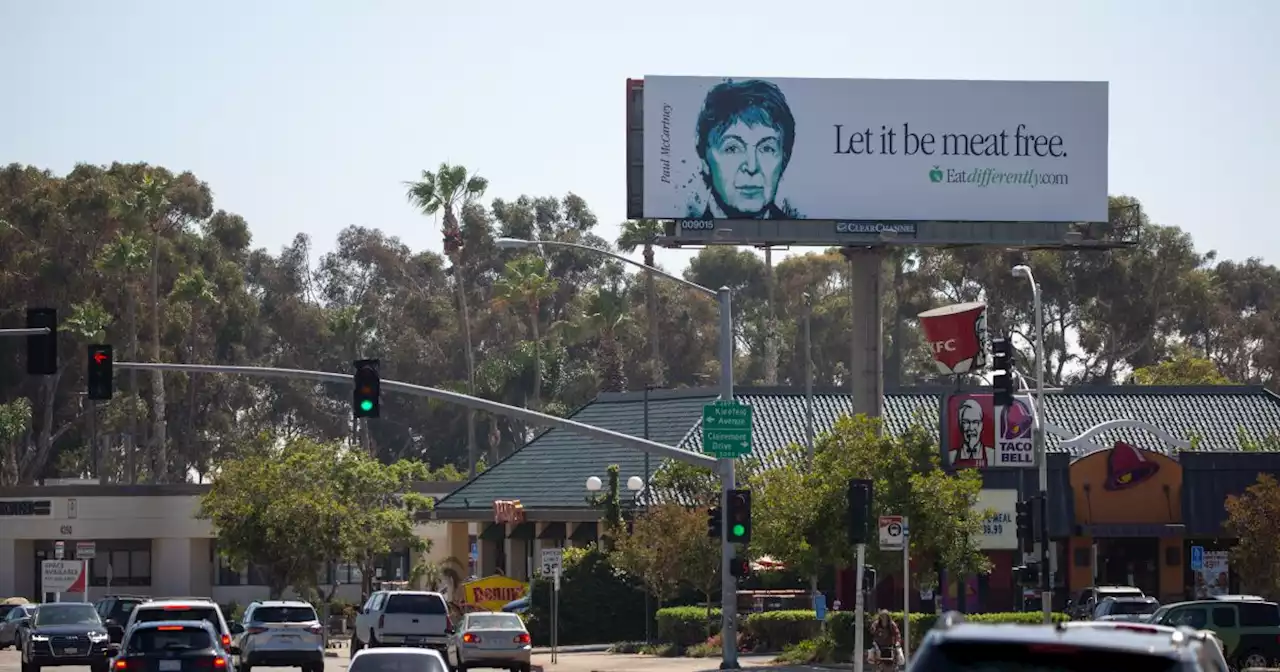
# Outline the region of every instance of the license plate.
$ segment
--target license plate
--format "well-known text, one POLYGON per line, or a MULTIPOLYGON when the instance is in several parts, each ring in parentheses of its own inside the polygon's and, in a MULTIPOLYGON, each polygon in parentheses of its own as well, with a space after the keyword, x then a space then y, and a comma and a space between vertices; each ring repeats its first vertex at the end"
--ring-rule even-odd
POLYGON ((159 660, 159 669, 163 672, 169 672, 167 671, 177 672, 181 670, 182 666, 180 660, 159 660))
POLYGON ((63 655, 76 655, 80 650, 76 647, 67 647, 63 649, 63 655))
POLYGON ((282 640, 292 640, 297 639, 300 637, 295 634, 282 634, 277 637, 282 640))

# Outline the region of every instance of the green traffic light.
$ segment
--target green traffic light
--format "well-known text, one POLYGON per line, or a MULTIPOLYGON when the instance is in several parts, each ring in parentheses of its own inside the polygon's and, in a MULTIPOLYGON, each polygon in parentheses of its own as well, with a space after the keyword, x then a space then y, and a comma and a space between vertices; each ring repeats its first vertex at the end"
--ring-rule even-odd
POLYGON ((367 412, 373 410, 374 405, 373 401, 368 399, 360 401, 360 410, 367 412))
POLYGON ((741 524, 735 524, 732 528, 732 532, 735 537, 740 537, 745 535, 745 526, 741 524))

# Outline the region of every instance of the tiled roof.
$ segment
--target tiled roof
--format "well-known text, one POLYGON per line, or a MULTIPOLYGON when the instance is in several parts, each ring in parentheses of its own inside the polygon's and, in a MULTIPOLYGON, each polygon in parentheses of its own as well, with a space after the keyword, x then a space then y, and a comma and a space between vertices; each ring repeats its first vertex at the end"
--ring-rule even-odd
MULTIPOLYGON (((1198 437, 1198 451, 1237 451, 1242 430, 1258 440, 1280 433, 1280 397, 1260 387, 1248 386, 1156 387, 1119 386, 1073 388, 1046 393, 1046 414, 1050 423, 1075 436, 1103 421, 1124 419, 1145 420, 1184 440, 1198 437)), ((527 508, 584 508, 585 480, 593 474, 604 479, 608 465, 619 464, 622 479, 643 473, 643 454, 553 428, 436 504, 439 510, 489 510, 494 499, 520 498, 527 508)), ((740 388, 736 399, 754 407, 753 456, 771 467, 780 448, 805 441, 805 398, 796 388, 740 388)), ((650 403, 650 435, 653 440, 696 452, 701 451, 701 407, 717 398, 713 390, 652 391, 650 403)), ((884 416, 889 432, 900 433, 915 423, 938 435, 940 402, 955 388, 922 387, 886 394, 884 416)), ((573 415, 575 420, 638 436, 643 430, 642 393, 606 393, 573 415)), ((847 391, 814 391, 814 433, 821 434, 852 407, 847 391)), ((1120 439, 1151 450, 1168 450, 1161 441, 1142 428, 1117 428, 1099 434, 1091 441, 1100 450, 1120 439)), ((1066 449, 1051 431, 1046 440, 1049 451, 1084 454, 1093 448, 1066 449)), ((652 458, 651 469, 656 472, 663 460, 652 458)))
MULTIPOLYGON (((542 508, 585 508, 585 482, 592 475, 605 480, 609 465, 618 465, 623 483, 631 476, 643 476, 645 454, 554 428, 541 434, 528 444, 436 503, 436 509, 442 513, 451 510, 490 510, 494 499, 520 499, 526 510, 542 508)), ((700 419, 703 406, 716 398, 714 391, 698 390, 656 390, 651 393, 649 407, 650 439, 660 443, 677 446, 700 419)), ((642 436, 644 429, 644 408, 642 393, 605 393, 570 416, 577 421, 636 436, 642 436)), ((656 471, 664 460, 655 457, 650 460, 651 471, 656 471)))

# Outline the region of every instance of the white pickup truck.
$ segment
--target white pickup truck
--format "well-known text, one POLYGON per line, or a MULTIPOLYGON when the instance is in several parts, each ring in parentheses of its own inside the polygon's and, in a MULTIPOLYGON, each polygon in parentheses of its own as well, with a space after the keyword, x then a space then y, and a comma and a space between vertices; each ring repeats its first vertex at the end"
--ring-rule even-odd
POLYGON ((380 591, 373 593, 358 613, 352 645, 353 652, 365 647, 394 646, 413 646, 435 649, 451 661, 454 628, 449 616, 446 601, 441 593, 420 591, 380 591))

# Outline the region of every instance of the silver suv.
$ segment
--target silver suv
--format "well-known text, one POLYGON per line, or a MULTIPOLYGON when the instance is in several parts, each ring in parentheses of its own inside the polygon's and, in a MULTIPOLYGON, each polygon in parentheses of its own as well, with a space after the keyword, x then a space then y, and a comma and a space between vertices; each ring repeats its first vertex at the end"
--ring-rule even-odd
POLYGON ((239 672, 249 672, 255 666, 282 667, 300 667, 305 672, 323 672, 325 647, 322 626, 313 607, 309 603, 293 600, 273 600, 250 603, 245 610, 240 624, 243 630, 239 637, 239 672))

